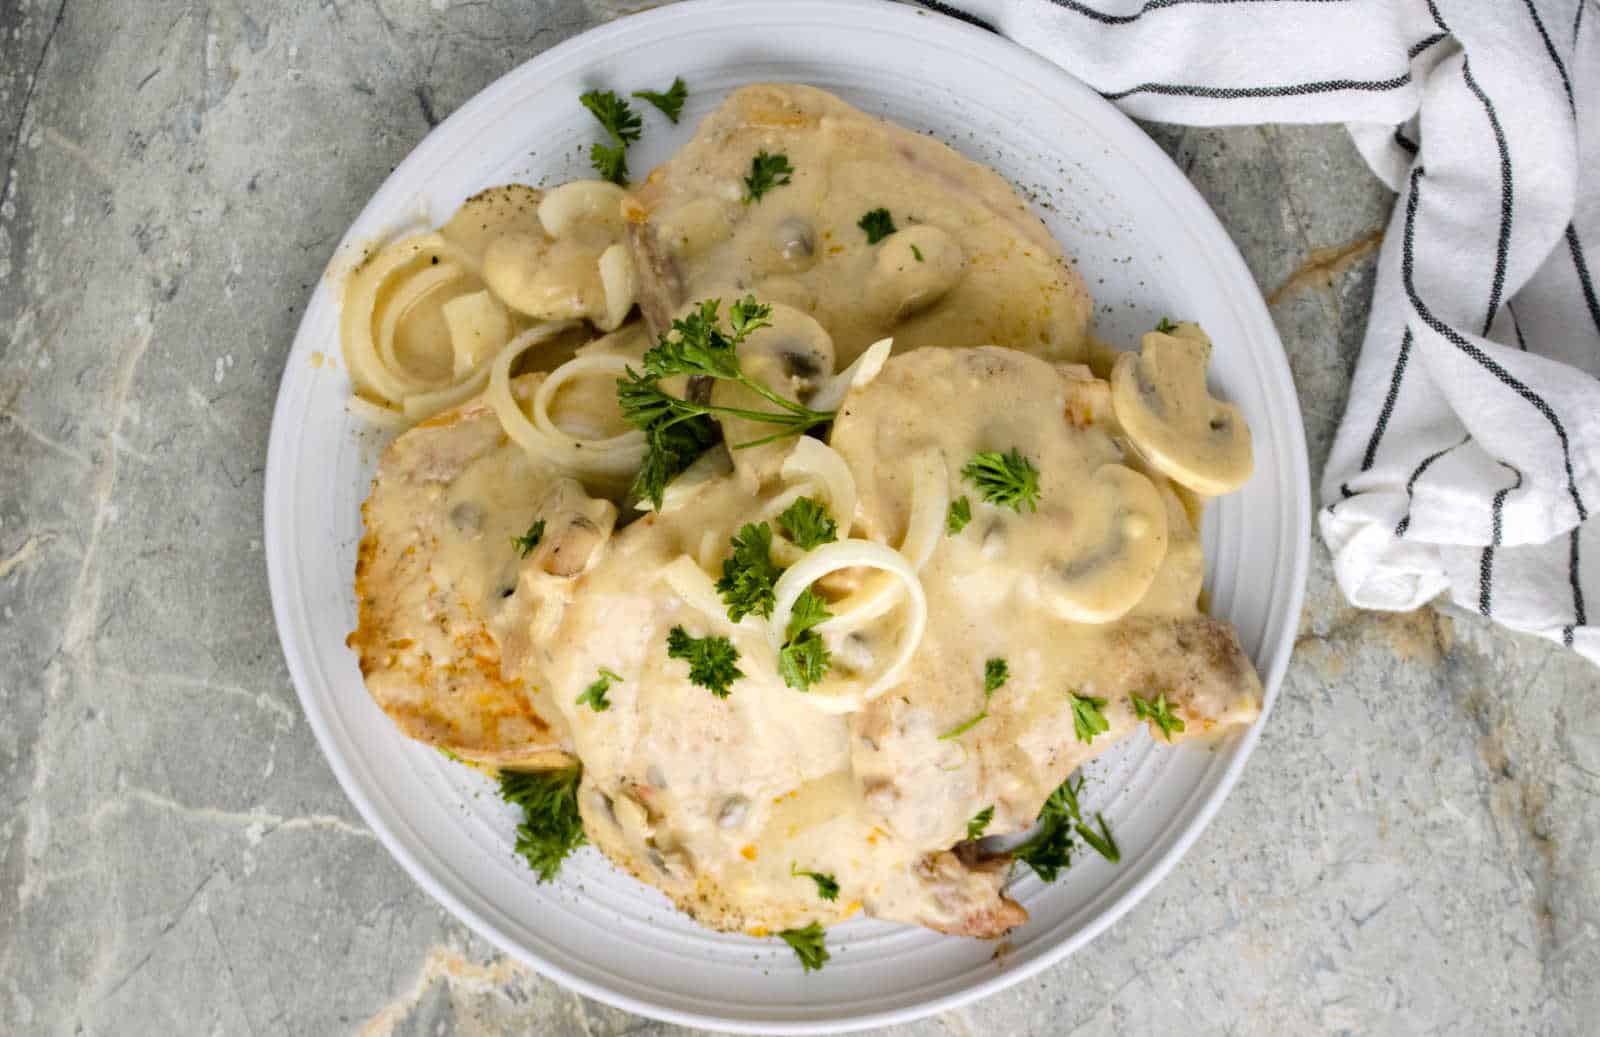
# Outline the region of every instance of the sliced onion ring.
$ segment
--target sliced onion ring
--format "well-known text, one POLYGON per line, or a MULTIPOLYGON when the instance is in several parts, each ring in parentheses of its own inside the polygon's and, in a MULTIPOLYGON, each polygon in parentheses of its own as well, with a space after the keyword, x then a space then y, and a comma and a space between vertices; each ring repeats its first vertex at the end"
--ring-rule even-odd
MULTIPOLYGON (((949 505, 949 475, 943 456, 936 448, 918 452, 912 459, 913 478, 912 497, 906 533, 899 550, 913 570, 919 573, 937 547, 944 529, 949 505)), ((900 583, 887 574, 878 574, 865 580, 863 585, 832 608, 834 615, 815 628, 824 635, 837 635, 859 627, 888 612, 899 601, 900 583)))
POLYGON ((357 390, 364 389, 388 402, 398 404, 406 394, 419 387, 387 368, 378 354, 372 327, 379 290, 389 277, 424 255, 444 253, 445 241, 438 233, 426 233, 403 238, 386 246, 352 274, 347 284, 341 312, 341 338, 347 365, 357 390))
POLYGON ((852 389, 863 388, 877 377, 891 352, 893 339, 886 338, 872 344, 846 368, 824 382, 813 396, 808 405, 814 410, 837 410, 852 389))
POLYGON ((600 354, 589 354, 573 358, 552 371, 536 391, 532 403, 532 419, 535 426, 546 435, 575 449, 602 451, 622 449, 642 449, 645 443, 645 434, 635 428, 605 439, 583 439, 572 435, 559 427, 550 415, 549 408, 559 390, 571 379, 596 374, 619 376, 624 375, 630 363, 626 357, 600 354))
POLYGON ((395 341, 400 323, 411 309, 421 302, 429 295, 462 276, 465 272, 461 267, 453 263, 446 262, 424 268, 405 278, 385 305, 378 332, 377 344, 379 356, 389 372, 409 386, 413 392, 442 387, 450 381, 451 376, 447 375, 442 379, 427 379, 410 371, 398 356, 395 341))
POLYGON ((840 714, 856 711, 899 683, 927 629, 927 601, 917 573, 900 553, 882 544, 856 539, 847 539, 817 547, 783 573, 775 587, 776 606, 768 625, 768 641, 775 655, 781 650, 795 602, 806 589, 831 571, 861 567, 885 571, 904 585, 908 612, 894 659, 864 688, 859 681, 826 679, 804 695, 807 702, 826 712, 840 714))

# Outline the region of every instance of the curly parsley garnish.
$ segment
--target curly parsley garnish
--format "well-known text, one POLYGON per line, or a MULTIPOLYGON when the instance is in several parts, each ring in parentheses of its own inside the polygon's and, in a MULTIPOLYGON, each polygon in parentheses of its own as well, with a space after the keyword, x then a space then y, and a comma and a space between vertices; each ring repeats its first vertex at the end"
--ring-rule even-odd
POLYGON ((832 411, 816 411, 788 399, 743 373, 737 357, 737 348, 751 333, 770 325, 771 307, 748 296, 729 307, 729 331, 723 332, 719 316, 720 300, 705 300, 685 318, 673 322, 672 329, 643 357, 643 374, 629 367, 617 383, 618 400, 625 421, 646 433, 647 455, 632 490, 635 496, 652 501, 659 509, 666 483, 714 443, 717 431, 709 417, 724 414, 777 426, 777 433, 732 447, 740 449, 800 434, 835 417, 832 411), (671 395, 660 387, 660 380, 677 375, 733 381, 776 406, 778 410, 757 410, 696 402, 671 395))
POLYGON ((986 698, 992 696, 994 692, 1004 685, 1009 677, 1009 670, 1006 659, 996 657, 986 660, 984 675, 984 690, 986 698))
POLYGON ((807 877, 812 879, 816 886, 819 897, 824 900, 833 901, 837 899, 839 892, 839 885, 834 876, 829 874, 806 870, 798 869, 796 862, 791 862, 791 875, 797 877, 807 877))
POLYGON ((1003 454, 995 451, 980 452, 974 455, 961 470, 961 474, 979 490, 982 497, 988 503, 1011 508, 1020 513, 1024 504, 1032 511, 1036 511, 1040 493, 1039 470, 1032 461, 1014 448, 1003 454))
POLYGON ((787 686, 804 692, 823 679, 831 666, 831 654, 822 638, 813 628, 832 616, 822 598, 808 588, 796 598, 786 629, 786 641, 779 655, 779 672, 787 686))
POLYGON ((776 187, 789 184, 794 171, 785 154, 772 155, 762 149, 752 160, 750 175, 744 179, 746 191, 742 202, 747 205, 760 200, 764 194, 776 187))
POLYGON ((732 555, 723 562, 723 574, 716 587, 728 609, 729 620, 736 623, 751 614, 769 618, 775 604, 774 585, 782 570, 770 558, 771 530, 766 521, 759 524, 746 524, 732 539, 732 555))
POLYGON ((575 700, 578 705, 588 704, 595 712, 603 712, 609 709, 610 704, 606 694, 613 682, 621 682, 624 678, 607 669, 600 667, 598 678, 588 686, 575 700))
POLYGON ((686 85, 681 77, 675 77, 669 89, 664 92, 659 92, 644 90, 632 92, 631 96, 645 101, 657 108, 674 124, 678 123, 687 94, 686 85))
POLYGON ((1072 707, 1075 733, 1079 740, 1086 743, 1091 743, 1094 737, 1109 730, 1109 724, 1101 710, 1107 703, 1107 699, 1090 696, 1081 696, 1069 690, 1068 695, 1072 707))
POLYGON ((783 930, 778 934, 793 950, 800 961, 805 971, 820 970, 830 956, 824 945, 824 930, 818 923, 813 922, 803 928, 783 930))
POLYGON ((803 551, 837 540, 837 525, 825 506, 811 497, 800 497, 779 515, 777 521, 780 528, 792 543, 803 551))
POLYGON ((551 880, 557 873, 564 858, 586 842, 577 802, 581 765, 559 770, 542 772, 503 771, 499 774, 501 796, 506 801, 521 808, 525 819, 517 831, 516 852, 525 858, 541 883, 551 880))
POLYGON ((1097 813, 1098 834, 1083 822, 1076 794, 1083 784, 1082 776, 1074 784, 1070 776, 1047 798, 1038 815, 1040 831, 1024 845, 1013 851, 1013 856, 1033 869, 1044 882, 1054 882, 1060 871, 1070 867, 1074 832, 1110 862, 1120 862, 1120 852, 1102 816, 1097 813))
POLYGON ((627 177, 626 150, 628 143, 639 140, 643 129, 640 117, 632 111, 628 103, 611 90, 592 90, 580 95, 580 102, 602 125, 611 141, 610 145, 598 142, 591 145, 590 160, 602 178, 618 184, 624 183, 627 177))
POLYGON ((1138 719, 1155 722, 1166 741, 1171 742, 1173 733, 1182 733, 1185 729, 1185 721, 1174 713, 1163 692, 1153 700, 1144 699, 1136 695, 1129 696, 1138 719))
POLYGON ((1170 333, 1176 330, 1176 325, 1166 317, 1163 317, 1154 329, 1158 332, 1165 333, 1170 333))
POLYGON ((967 840, 975 840, 982 837, 993 818, 995 808, 991 805, 976 813, 967 823, 967 840))
POLYGON ((940 740, 950 740, 956 738, 970 730, 980 722, 988 717, 987 704, 990 698, 1008 679, 1009 673, 1006 661, 1001 658, 989 658, 985 664, 983 687, 985 706, 979 713, 956 727, 938 736, 940 740))
POLYGON ((950 503, 947 513, 946 530, 949 535, 958 535, 970 522, 972 517, 969 498, 964 495, 957 498, 950 503))
POLYGON ((542 518, 532 523, 525 534, 511 537, 511 542, 514 548, 518 550, 520 557, 526 558, 540 543, 545 532, 546 522, 542 518))
POLYGON ((691 682, 705 688, 718 698, 728 698, 733 682, 745 676, 736 666, 739 655, 731 640, 724 637, 712 636, 697 638, 690 637, 682 626, 674 626, 668 634, 668 657, 674 659, 682 659, 689 663, 689 678, 691 682))
POLYGON ((858 227, 866 233, 869 245, 873 245, 896 232, 897 228, 888 209, 879 207, 868 212, 858 221, 858 227))

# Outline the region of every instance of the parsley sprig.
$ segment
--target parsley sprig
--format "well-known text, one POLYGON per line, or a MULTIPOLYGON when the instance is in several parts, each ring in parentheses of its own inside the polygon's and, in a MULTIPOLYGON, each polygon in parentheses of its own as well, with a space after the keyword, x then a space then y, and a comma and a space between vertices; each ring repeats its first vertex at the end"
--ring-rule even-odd
POLYGON ((858 222, 858 227, 866 233, 869 245, 874 245, 885 238, 895 233, 897 229, 888 209, 882 207, 868 211, 858 222))
POLYGON ((682 659, 689 663, 689 678, 691 682, 705 688, 718 698, 728 698, 733 682, 745 676, 736 666, 739 656, 737 649, 729 638, 714 636, 692 638, 682 626, 673 626, 668 635, 668 657, 674 659, 682 659))
POLYGON ((995 451, 978 452, 961 469, 961 474, 977 488, 985 501, 998 506, 1009 507, 1020 513, 1025 504, 1030 511, 1036 511, 1040 493, 1039 468, 1015 447, 1003 454, 995 451))
POLYGON ((686 85, 681 77, 675 77, 667 91, 659 92, 644 90, 632 92, 631 96, 644 100, 658 109, 674 124, 678 123, 687 94, 686 85))
POLYGON ((746 192, 742 200, 747 205, 760 200, 764 194, 776 187, 789 184, 794 171, 785 154, 770 154, 762 149, 752 160, 750 175, 744 179, 746 192))
POLYGON ((1075 734, 1079 740, 1085 743, 1091 743, 1096 736, 1109 731, 1109 723, 1101 710, 1108 703, 1106 699, 1088 695, 1082 696, 1069 691, 1068 696, 1072 707, 1075 734))
POLYGON ((805 971, 820 970, 830 957, 825 945, 824 929, 817 922, 811 922, 807 927, 784 930, 778 934, 793 950, 805 971))
POLYGON ((807 877, 812 879, 816 886, 819 897, 824 900, 833 901, 837 899, 839 892, 839 885, 834 875, 807 870, 798 869, 797 863, 791 861, 791 875, 797 877, 807 877))
POLYGON ((626 150, 629 143, 640 139, 642 128, 641 118, 632 111, 627 102, 610 90, 592 90, 580 95, 580 103, 592 114, 605 130, 612 144, 594 142, 590 152, 591 162, 601 177, 614 183, 621 184, 627 180, 626 150))
POLYGON ((541 543, 546 527, 546 520, 540 519, 531 524, 527 532, 520 536, 514 536, 510 538, 514 548, 518 550, 520 557, 526 558, 541 543))
POLYGON ((807 587, 796 599, 786 629, 786 641, 779 654, 779 672, 787 686, 805 692, 823 679, 831 666, 831 654, 822 637, 813 628, 832 616, 822 598, 807 587))
POLYGON ((967 840, 975 840, 982 837, 993 818, 995 808, 991 805, 976 813, 967 823, 967 840))
POLYGON ((950 503, 947 513, 946 527, 947 533, 952 536, 959 534, 970 522, 972 517, 969 497, 964 495, 957 498, 950 503))
POLYGON ((525 819, 517 831, 516 852, 525 858, 541 883, 554 879, 565 857, 586 842, 577 801, 577 793, 581 776, 581 765, 563 769, 543 772, 502 771, 499 776, 501 797, 506 801, 521 808, 525 819))
POLYGON ((585 689, 575 700, 578 705, 588 704, 595 712, 603 712, 609 709, 610 703, 607 694, 612 683, 616 682, 620 683, 624 678, 605 668, 600 668, 598 678, 590 684, 585 689))
POLYGON ((1152 721, 1157 725, 1166 741, 1171 742, 1173 733, 1182 733, 1185 729, 1185 723, 1183 719, 1172 712, 1172 704, 1168 703, 1164 691, 1153 700, 1148 700, 1136 695, 1129 695, 1138 720, 1152 721))
POLYGON ((756 524, 747 523, 732 539, 732 554, 723 563, 723 574, 716 587, 728 609, 729 620, 738 623, 751 614, 769 618, 775 605, 774 587, 781 570, 770 558, 772 533, 768 523, 756 524))
POLYGON ((1079 776, 1076 785, 1069 776, 1047 799, 1038 816, 1040 831, 1024 845, 1013 851, 1013 856, 1033 869, 1040 879, 1052 883, 1061 871, 1070 866, 1075 833, 1110 862, 1120 862, 1120 852, 1102 815, 1095 814, 1098 833, 1083 821, 1077 795, 1083 784, 1083 778, 1079 776))
POLYGON ((987 704, 997 690, 1006 683, 1009 676, 1008 663, 1002 658, 989 658, 985 664, 983 689, 985 706, 981 711, 956 727, 938 736, 940 740, 952 740, 967 732, 988 717, 987 704))
POLYGON ((823 544, 837 541, 837 524, 823 504, 810 497, 799 497, 777 517, 779 527, 793 544, 800 549, 808 551, 823 544))
POLYGON ((1176 330, 1176 325, 1168 318, 1164 316, 1156 326, 1155 331, 1163 333, 1170 333, 1176 330))
POLYGON ((724 414, 778 427, 772 435, 732 446, 741 449, 804 433, 812 427, 833 420, 835 412, 814 410, 783 396, 743 373, 736 351, 750 334, 771 324, 771 308, 749 296, 729 307, 729 331, 722 330, 719 299, 705 300, 685 318, 674 321, 671 330, 643 358, 643 373, 629 367, 617 384, 618 401, 625 421, 646 433, 647 455, 632 492, 660 507, 666 483, 715 441, 716 430, 707 419, 724 414), (776 406, 778 410, 758 410, 697 402, 672 395, 661 388, 660 380, 679 375, 733 381, 776 406))

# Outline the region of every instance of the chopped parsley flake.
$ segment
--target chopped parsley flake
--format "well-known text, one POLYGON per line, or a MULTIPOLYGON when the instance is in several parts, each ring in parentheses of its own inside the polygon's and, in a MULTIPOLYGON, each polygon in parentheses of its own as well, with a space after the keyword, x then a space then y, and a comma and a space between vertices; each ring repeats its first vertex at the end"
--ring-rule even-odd
POLYGON ((730 639, 717 636, 693 639, 682 626, 675 626, 668 633, 668 657, 674 659, 681 659, 689 662, 689 678, 691 682, 705 688, 718 698, 728 698, 733 682, 745 676, 736 666, 740 654, 730 639))
POLYGON ((1152 721, 1157 725, 1166 741, 1171 742, 1173 733, 1182 733, 1185 729, 1185 721, 1174 713, 1163 692, 1153 700, 1144 699, 1136 695, 1129 695, 1136 715, 1141 720, 1152 721))
POLYGON ((790 541, 803 551, 837 540, 837 525, 825 506, 811 497, 800 497, 777 517, 778 524, 790 541))
POLYGON ((541 543, 546 527, 546 521, 540 518, 531 525, 524 535, 511 537, 511 542, 514 548, 518 550, 520 557, 526 558, 541 543))
POLYGON ((785 930, 777 934, 791 947, 806 971, 820 970, 830 957, 825 947, 824 929, 817 923, 813 922, 803 928, 785 930))
POLYGON ((667 91, 659 92, 644 90, 632 92, 631 96, 644 100, 658 109, 674 124, 678 123, 687 94, 686 85, 681 77, 675 77, 667 91))
POLYGON ((588 686, 575 700, 578 705, 587 704, 596 712, 603 712, 609 709, 610 704, 606 694, 613 682, 621 682, 623 678, 611 671, 600 667, 598 678, 588 686))
POLYGON ((524 858, 542 883, 554 878, 566 856, 586 842, 577 802, 581 765, 563 769, 543 772, 502 771, 499 776, 501 797, 506 801, 521 808, 524 819, 517 831, 516 852, 524 858))
POLYGON ((830 874, 798 869, 796 863, 791 862, 791 875, 797 877, 807 877, 812 879, 816 886, 819 897, 824 900, 833 901, 837 899, 839 892, 839 885, 834 876, 830 874))
POLYGON ((947 513, 946 529, 949 535, 958 535, 970 522, 972 517, 969 497, 963 495, 950 503, 947 513))
POLYGON ((766 193, 776 187, 789 184, 794 171, 785 154, 772 155, 762 149, 752 160, 750 175, 744 179, 746 191, 742 202, 747 205, 760 200, 766 193))
POLYGON ((888 209, 879 207, 868 212, 858 221, 858 227, 866 233, 869 245, 874 245, 896 232, 897 228, 888 209))
POLYGON ((976 453, 960 471, 979 490, 982 497, 988 503, 1011 508, 1020 513, 1025 504, 1031 511, 1036 511, 1040 493, 1039 470, 1032 461, 1013 448, 1005 453, 991 451, 976 453))
POLYGON ((1090 696, 1081 696, 1069 691, 1076 736, 1081 742, 1090 743, 1096 736, 1109 730, 1109 724, 1101 710, 1107 703, 1107 699, 1090 696))
POLYGON ((976 813, 967 823, 967 840, 975 840, 982 837, 993 818, 995 808, 991 805, 976 813))

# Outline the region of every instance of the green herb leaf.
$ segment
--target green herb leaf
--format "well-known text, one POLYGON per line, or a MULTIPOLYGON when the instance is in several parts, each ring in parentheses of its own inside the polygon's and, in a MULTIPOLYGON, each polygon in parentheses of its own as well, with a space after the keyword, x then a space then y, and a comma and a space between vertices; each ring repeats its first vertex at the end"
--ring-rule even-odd
POLYGON ((1075 784, 1070 778, 1062 783, 1053 795, 1059 798, 1060 804, 1064 806, 1074 823, 1075 831, 1093 848, 1109 861, 1116 864, 1120 861, 1120 851, 1102 815, 1096 812, 1095 819, 1099 827, 1098 834, 1085 823, 1082 816, 1077 796, 1086 778, 1080 775, 1075 784))
POLYGON ((1166 317, 1162 317, 1155 329, 1157 332, 1166 333, 1170 333, 1176 330, 1176 325, 1166 317))
POLYGON ((1039 831, 1023 845, 1013 850, 1013 857, 1029 866, 1044 882, 1053 882, 1061 871, 1069 867, 1074 846, 1071 816, 1062 797, 1062 791, 1059 787, 1046 800, 1038 815, 1039 831))
POLYGON ((631 96, 645 100, 666 115, 673 124, 678 123, 687 94, 686 85, 681 77, 675 77, 669 89, 664 92, 642 90, 633 92, 631 96))
POLYGON ((1004 658, 990 658, 985 662, 984 681, 984 691, 986 699, 1007 682, 1009 676, 1008 664, 1004 658))
POLYGON ((554 878, 566 856, 586 842, 577 802, 581 765, 563 769, 541 772, 502 771, 499 776, 501 797, 506 801, 521 808, 525 819, 517 831, 516 852, 525 858, 542 883, 554 878))
POLYGON ((938 736, 938 740, 952 740, 967 732, 988 717, 987 710, 983 710, 962 723, 938 736))
POLYGON ((610 145, 600 142, 594 142, 590 149, 591 162, 600 178, 620 185, 626 183, 628 175, 626 160, 626 146, 621 144, 610 145))
POLYGON ((919 247, 914 244, 911 247, 911 251, 916 261, 920 263, 925 261, 923 255, 919 247))
POLYGON ((950 503, 947 513, 946 529, 949 535, 958 535, 971 521, 971 510, 969 497, 963 496, 957 498, 950 503))
POLYGON ((601 667, 598 679, 591 683, 575 700, 578 705, 587 704, 596 712, 603 712, 609 709, 610 703, 606 695, 612 682, 621 682, 623 678, 609 670, 601 667))
POLYGON ((1158 726, 1165 740, 1171 742, 1173 733, 1182 733, 1185 729, 1185 723, 1183 719, 1172 712, 1172 706, 1167 702, 1164 691, 1153 700, 1147 700, 1135 695, 1129 695, 1136 715, 1140 720, 1153 721, 1158 726))
POLYGON ((803 928, 784 930, 778 934, 793 950, 806 972, 821 969, 830 956, 825 947, 824 929, 817 923, 813 922, 803 928))
POLYGON ((1039 471, 1032 461, 1014 448, 1003 454, 994 451, 976 453, 961 470, 963 476, 975 485, 985 502, 1010 508, 1020 513, 1024 504, 1035 512, 1040 493, 1039 471))
POLYGON ((869 245, 874 245, 885 238, 895 233, 897 229, 890 213, 886 208, 877 208, 866 213, 858 222, 858 227, 866 233, 869 245))
POLYGON ((976 813, 967 823, 967 840, 975 840, 982 837, 992 820, 995 808, 991 805, 976 813))
POLYGON ((730 640, 724 637, 712 636, 701 638, 690 637, 682 626, 675 626, 668 632, 668 657, 689 662, 689 678, 691 682, 707 689, 718 698, 727 698, 733 682, 745 676, 736 666, 740 654, 730 640))
POLYGON ((1068 692, 1073 714, 1075 732, 1078 739, 1086 743, 1091 743, 1094 737, 1109 730, 1109 724, 1101 710, 1107 703, 1107 699, 1090 696, 1080 696, 1072 692, 1068 692))
POLYGON ((546 527, 546 520, 540 519, 532 523, 525 534, 510 538, 513 546, 519 553, 520 557, 526 558, 541 543, 546 527))
POLYGON ((811 497, 800 497, 777 517, 779 527, 793 544, 802 550, 810 550, 822 544, 837 541, 837 525, 825 506, 811 497))
POLYGON ((729 620, 737 623, 750 613, 769 618, 775 604, 774 585, 782 570, 770 559, 771 529, 765 521, 759 524, 747 524, 731 539, 732 555, 723 562, 723 574, 716 587, 728 609, 729 620))
POLYGON ((786 629, 786 641, 779 654, 779 672, 787 686, 805 692, 825 677, 831 665, 831 654, 822 638, 812 628, 832 616, 823 599, 808 588, 796 598, 786 629))
POLYGON ((632 111, 628 103, 611 90, 592 90, 580 95, 580 102, 597 120, 616 143, 623 144, 639 140, 642 132, 642 123, 640 117, 632 111))
POLYGON ((776 187, 789 184, 794 171, 785 154, 772 155, 762 149, 752 160, 750 175, 744 179, 746 191, 742 202, 747 205, 760 200, 764 194, 776 187))
MULTIPOLYGON (((617 383, 618 402, 626 422, 646 433, 647 455, 632 488, 635 495, 660 507, 665 485, 715 442, 720 433, 710 418, 723 413, 777 426, 779 430, 771 439, 797 435, 833 419, 834 411, 814 411, 745 376, 737 357, 737 347, 753 332, 769 325, 771 308, 748 296, 730 307, 731 333, 724 333, 719 324, 719 300, 705 300, 685 318, 673 322, 672 329, 643 358, 643 374, 629 367, 617 383), (695 402, 672 395, 660 387, 659 380, 676 375, 731 380, 747 388, 779 409, 766 411, 695 402)), ((768 440, 731 445, 735 450, 768 440)))
POLYGON ((839 885, 834 876, 830 874, 798 869, 795 862, 791 862, 791 875, 798 877, 810 877, 816 885, 819 897, 828 901, 833 901, 837 899, 839 892, 839 885))

